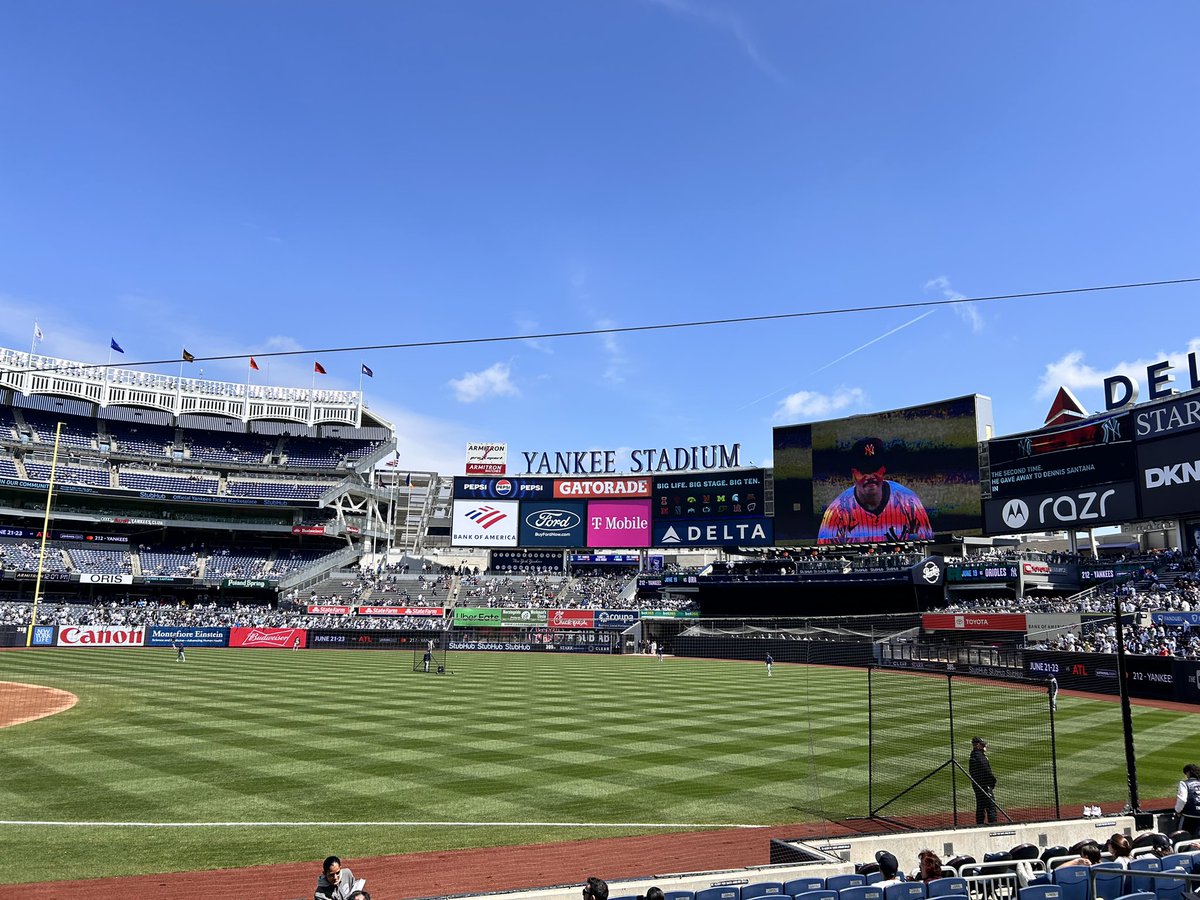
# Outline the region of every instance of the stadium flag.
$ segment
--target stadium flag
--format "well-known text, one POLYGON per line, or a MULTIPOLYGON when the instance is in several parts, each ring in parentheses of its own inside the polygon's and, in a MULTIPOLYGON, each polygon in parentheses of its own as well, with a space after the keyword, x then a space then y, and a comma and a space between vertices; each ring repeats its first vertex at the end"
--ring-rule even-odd
POLYGON ((254 357, 249 357, 249 368, 253 370, 258 371, 259 367, 254 357))
POLYGON ((399 462, 399 452, 397 449, 393 458, 384 464, 390 467, 394 467, 398 466, 399 462))
POLYGON ((327 374, 326 369, 318 362, 314 362, 314 373, 323 375, 327 374))
POLYGON ((361 372, 362 374, 373 378, 374 376, 373 370, 365 364, 361 364, 361 372))
POLYGON ((185 348, 183 348, 182 353, 182 361, 190 363, 195 361, 195 356, 191 353, 185 348))
POLYGON ((39 323, 35 321, 34 325, 33 336, 35 342, 42 341, 44 340, 44 335, 41 329, 39 323))
POLYGON ((114 338, 110 338, 110 349, 116 352, 124 354, 125 351, 123 349, 114 338))
POLYGON ((406 473, 405 484, 406 489, 411 487, 411 473, 406 473))

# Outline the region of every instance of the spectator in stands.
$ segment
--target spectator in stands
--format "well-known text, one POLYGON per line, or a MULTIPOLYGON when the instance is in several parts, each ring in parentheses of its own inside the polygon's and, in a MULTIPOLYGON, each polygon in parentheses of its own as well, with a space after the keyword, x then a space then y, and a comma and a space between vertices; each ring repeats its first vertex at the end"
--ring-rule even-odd
POLYGON ((942 862, 939 855, 928 849, 923 849, 918 855, 918 866, 912 880, 926 883, 943 877, 942 862))
POLYGON ((1128 837, 1115 832, 1108 840, 1105 846, 1108 851, 1113 857, 1112 862, 1126 869, 1132 860, 1132 847, 1128 837))
POLYGON ((609 891, 607 883, 603 880, 595 877, 588 877, 582 891, 583 900, 608 900, 609 891))
POLYGON ((1077 851, 1080 855, 1076 858, 1068 861, 1061 864, 1061 866, 1089 866, 1097 864, 1101 862, 1102 856, 1101 848, 1095 842, 1089 841, 1079 846, 1077 851))
POLYGON ((1200 766, 1191 763, 1184 766, 1183 771, 1184 779, 1179 782, 1174 810, 1176 817, 1176 829, 1186 831, 1194 837, 1200 837, 1200 766))
POLYGON ((993 823, 997 822, 997 808, 994 797, 994 792, 997 781, 987 755, 987 742, 981 737, 972 737, 972 750, 970 755, 968 772, 976 800, 976 816, 977 824, 993 823))
POLYGON ((330 856, 324 860, 322 874, 318 877, 313 900, 349 900, 355 891, 359 890, 365 885, 365 880, 355 880, 350 869, 342 867, 340 858, 336 856, 330 856))
POLYGON ((641 898, 641 900, 665 900, 664 892, 656 886, 651 886, 641 898))
POLYGON ((371 895, 366 890, 357 890, 351 895, 350 900, 371 900, 371 895))
POLYGON ((875 853, 875 859, 882 877, 880 881, 873 884, 872 887, 883 889, 892 885, 902 883, 904 879, 899 874, 899 864, 897 858, 891 853, 885 850, 881 850, 875 853))

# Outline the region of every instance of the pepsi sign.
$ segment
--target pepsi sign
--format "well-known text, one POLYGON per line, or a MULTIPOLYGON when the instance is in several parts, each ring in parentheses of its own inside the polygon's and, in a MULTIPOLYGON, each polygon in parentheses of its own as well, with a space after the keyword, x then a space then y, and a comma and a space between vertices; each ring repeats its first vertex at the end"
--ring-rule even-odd
POLYGON ((485 499, 508 500, 527 499, 531 500, 548 499, 553 497, 553 483, 552 479, 489 477, 460 477, 453 478, 453 499, 485 499))
POLYGON ((583 501, 561 501, 554 502, 521 502, 520 510, 519 545, 525 547, 548 547, 577 548, 586 546, 586 505, 583 501))

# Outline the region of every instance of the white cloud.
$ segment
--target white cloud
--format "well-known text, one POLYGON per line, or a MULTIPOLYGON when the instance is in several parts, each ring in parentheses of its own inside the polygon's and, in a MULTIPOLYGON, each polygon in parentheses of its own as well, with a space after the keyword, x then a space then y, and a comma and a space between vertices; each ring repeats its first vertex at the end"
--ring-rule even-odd
MULTIPOLYGON (((1177 371, 1173 373, 1178 382, 1182 369, 1183 377, 1187 378, 1187 354, 1200 351, 1200 338, 1192 338, 1185 349, 1157 354, 1149 358, 1119 362, 1107 368, 1099 369, 1085 363, 1083 351, 1072 351, 1046 365, 1036 393, 1039 398, 1049 397, 1055 394, 1059 386, 1065 386, 1076 392, 1102 388, 1103 380, 1111 375, 1122 374, 1132 377, 1138 382, 1142 392, 1141 399, 1146 399, 1145 373, 1148 366, 1168 359, 1177 371)), ((1176 389, 1180 389, 1177 382, 1176 389)))
POLYGON ((784 80, 780 72, 764 55, 755 42, 743 20, 735 13, 692 0, 650 0, 653 4, 676 15, 698 20, 709 26, 728 33, 737 43, 741 50, 759 71, 778 81, 784 80))
POLYGON ((470 441, 480 439, 477 434, 472 434, 460 424, 423 415, 385 403, 371 403, 370 410, 394 425, 399 455, 399 471, 432 471, 443 475, 459 473, 463 470, 466 444, 470 441))
MULTIPOLYGON (((973 333, 980 333, 984 327, 984 319, 976 304, 972 303, 957 303, 950 306, 953 312, 970 327, 973 333)), ((946 276, 940 276, 925 283, 924 287, 926 291, 934 290, 940 292, 947 300, 963 300, 965 296, 954 289, 946 276)))
MULTIPOLYGON (((605 359, 605 364, 601 373, 603 380, 613 385, 622 384, 625 380, 625 374, 628 369, 629 363, 622 346, 616 334, 602 334, 598 336, 605 359)), ((594 328, 603 329, 618 327, 612 320, 603 319, 596 322, 594 328)))
POLYGON ((498 362, 479 372, 467 373, 460 379, 451 379, 449 383, 453 388, 459 402, 470 403, 496 396, 519 396, 519 390, 511 380, 511 369, 508 363, 498 362))
POLYGON ((866 398, 865 392, 860 388, 840 388, 829 394, 809 391, 799 391, 784 398, 779 404, 772 418, 778 422, 793 422, 799 419, 827 418, 835 413, 862 405, 866 398))

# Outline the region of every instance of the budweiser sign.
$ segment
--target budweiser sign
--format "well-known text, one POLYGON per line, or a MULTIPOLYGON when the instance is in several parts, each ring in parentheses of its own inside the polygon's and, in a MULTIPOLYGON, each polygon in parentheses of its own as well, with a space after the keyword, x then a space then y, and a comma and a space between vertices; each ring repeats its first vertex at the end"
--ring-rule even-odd
POLYGON ((70 625, 59 628, 57 646, 143 646, 145 641, 144 628, 113 626, 76 626, 70 625))
POLYGON ((307 630, 298 628, 236 627, 230 629, 229 647, 276 648, 280 649, 298 646, 302 647, 306 645, 307 630))

